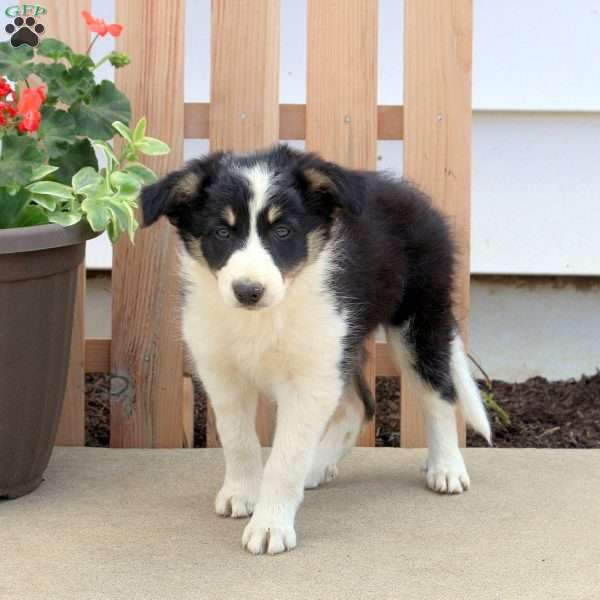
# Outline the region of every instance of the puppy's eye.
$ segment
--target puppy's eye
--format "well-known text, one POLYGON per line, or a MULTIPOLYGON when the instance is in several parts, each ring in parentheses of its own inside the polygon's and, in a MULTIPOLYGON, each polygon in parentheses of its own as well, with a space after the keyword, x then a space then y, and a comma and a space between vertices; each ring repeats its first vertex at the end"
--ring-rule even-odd
POLYGON ((278 225, 274 230, 275 235, 280 239, 284 239, 288 237, 291 233, 291 229, 288 227, 284 225, 278 225))
POLYGON ((214 235, 219 239, 226 239, 230 237, 230 231, 228 227, 222 226, 218 226, 214 231, 214 235))

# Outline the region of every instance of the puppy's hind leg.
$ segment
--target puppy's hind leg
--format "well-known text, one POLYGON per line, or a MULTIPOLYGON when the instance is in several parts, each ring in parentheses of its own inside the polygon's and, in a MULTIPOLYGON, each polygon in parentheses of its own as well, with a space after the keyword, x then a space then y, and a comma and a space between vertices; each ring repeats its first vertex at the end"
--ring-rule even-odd
MULTIPOLYGON (((305 482, 305 489, 314 489, 323 483, 331 481, 337 476, 338 470, 337 464, 352 448, 355 444, 365 418, 365 402, 358 396, 362 392, 368 394, 371 401, 369 389, 365 387, 367 392, 361 389, 362 381, 358 382, 355 378, 355 385, 347 384, 339 404, 329 422, 317 449, 312 465, 305 482)), ((362 379, 362 373, 356 376, 362 379)))
POLYGON ((393 357, 402 374, 420 401, 424 416, 427 442, 429 450, 425 472, 428 487, 435 491, 443 493, 460 493, 469 489, 470 481, 458 443, 455 409, 456 401, 456 390, 452 375, 452 341, 455 336, 451 319, 441 319, 436 322, 417 322, 413 320, 401 327, 388 327, 387 334, 393 357))

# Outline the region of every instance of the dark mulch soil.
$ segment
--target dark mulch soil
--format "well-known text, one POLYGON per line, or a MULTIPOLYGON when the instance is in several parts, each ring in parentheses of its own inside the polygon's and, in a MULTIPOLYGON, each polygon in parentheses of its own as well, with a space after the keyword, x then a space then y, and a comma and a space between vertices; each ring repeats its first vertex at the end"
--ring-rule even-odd
MULTIPOLYGON (((494 400, 500 404, 510 418, 510 425, 503 426, 496 415, 493 418, 495 446, 502 447, 568 448, 600 448, 600 371, 596 375, 575 380, 549 382, 541 377, 535 377, 522 384, 512 384, 499 381, 492 381, 492 392, 494 400)), ((468 446, 484 446, 485 442, 479 436, 469 435, 468 446)))
MULTIPOLYGON (((504 426, 496 415, 492 416, 495 444, 499 447, 575 448, 600 448, 600 372, 595 375, 575 380, 552 382, 538 376, 523 383, 514 384, 493 380, 491 393, 495 402, 501 406, 510 418, 510 424, 504 426)), ((87 411, 86 444, 90 446, 107 446, 109 441, 110 408, 109 403, 109 377, 105 374, 89 374, 86 378, 87 411)), ((398 446, 400 425, 398 380, 394 378, 377 378, 377 410, 376 429, 378 446, 398 446)), ((205 447, 206 400, 201 386, 197 386, 195 413, 195 447, 205 447)), ((468 446, 486 446, 484 440, 469 432, 468 446)))
POLYGON ((86 375, 86 446, 99 447, 105 447, 109 446, 110 438, 110 376, 105 373, 92 373, 86 375))

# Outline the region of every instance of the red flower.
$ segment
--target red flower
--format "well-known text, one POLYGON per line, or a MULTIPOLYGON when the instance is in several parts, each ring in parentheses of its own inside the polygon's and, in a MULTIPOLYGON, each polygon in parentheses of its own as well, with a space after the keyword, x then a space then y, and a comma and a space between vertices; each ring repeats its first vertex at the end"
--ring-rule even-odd
POLYGON ((17 111, 13 105, 5 102, 0 101, 0 116, 3 116, 3 112, 7 114, 9 118, 13 118, 17 115, 17 111))
POLYGON ((13 93, 13 90, 9 84, 4 78, 0 77, 0 99, 2 99, 9 95, 13 93))
POLYGON ((28 132, 35 132, 39 128, 41 121, 41 115, 40 110, 41 106, 46 99, 46 89, 43 85, 36 88, 27 88, 22 91, 17 106, 16 111, 22 118, 18 125, 19 131, 23 133, 28 132))
POLYGON ((20 132, 35 132, 39 128, 41 121, 41 113, 36 110, 31 109, 22 113, 23 119, 19 123, 18 128, 20 132))
POLYGON ((103 38, 108 33, 114 37, 119 37, 122 31, 123 27, 122 25, 117 23, 107 24, 103 19, 97 18, 87 11, 83 10, 81 14, 88 27, 89 31, 96 33, 103 38))
POLYGON ((46 90, 45 86, 40 86, 36 88, 27 88, 22 91, 17 106, 17 111, 22 114, 29 110, 39 110, 42 104, 46 99, 46 90))
POLYGON ((17 115, 17 111, 13 105, 3 101, 0 101, 0 126, 6 126, 8 123, 8 119, 13 119, 17 115))

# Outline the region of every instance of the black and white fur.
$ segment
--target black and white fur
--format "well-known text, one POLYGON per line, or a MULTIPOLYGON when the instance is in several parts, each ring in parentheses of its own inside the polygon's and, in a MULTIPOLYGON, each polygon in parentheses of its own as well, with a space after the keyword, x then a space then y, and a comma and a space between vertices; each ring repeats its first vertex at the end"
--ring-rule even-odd
POLYGON ((347 170, 314 156, 279 146, 267 151, 245 155, 220 153, 197 159, 142 191, 144 222, 148 226, 165 214, 177 228, 182 241, 181 263, 186 284, 182 332, 216 413, 217 426, 226 461, 225 480, 215 502, 217 514, 251 518, 243 534, 242 543, 251 553, 278 553, 296 547, 295 516, 306 487, 314 487, 336 476, 338 460, 353 446, 366 415, 372 416, 372 399, 360 373, 364 361, 363 340, 380 324, 384 326, 398 367, 422 400, 429 450, 426 468, 427 485, 434 491, 457 494, 469 488, 469 478, 458 445, 454 411, 458 401, 467 422, 490 441, 490 427, 480 396, 471 376, 452 310, 454 249, 446 222, 431 206, 429 199, 410 185, 379 173, 347 170), (255 414, 259 392, 277 402, 277 424, 272 451, 264 469, 255 429, 255 414))

